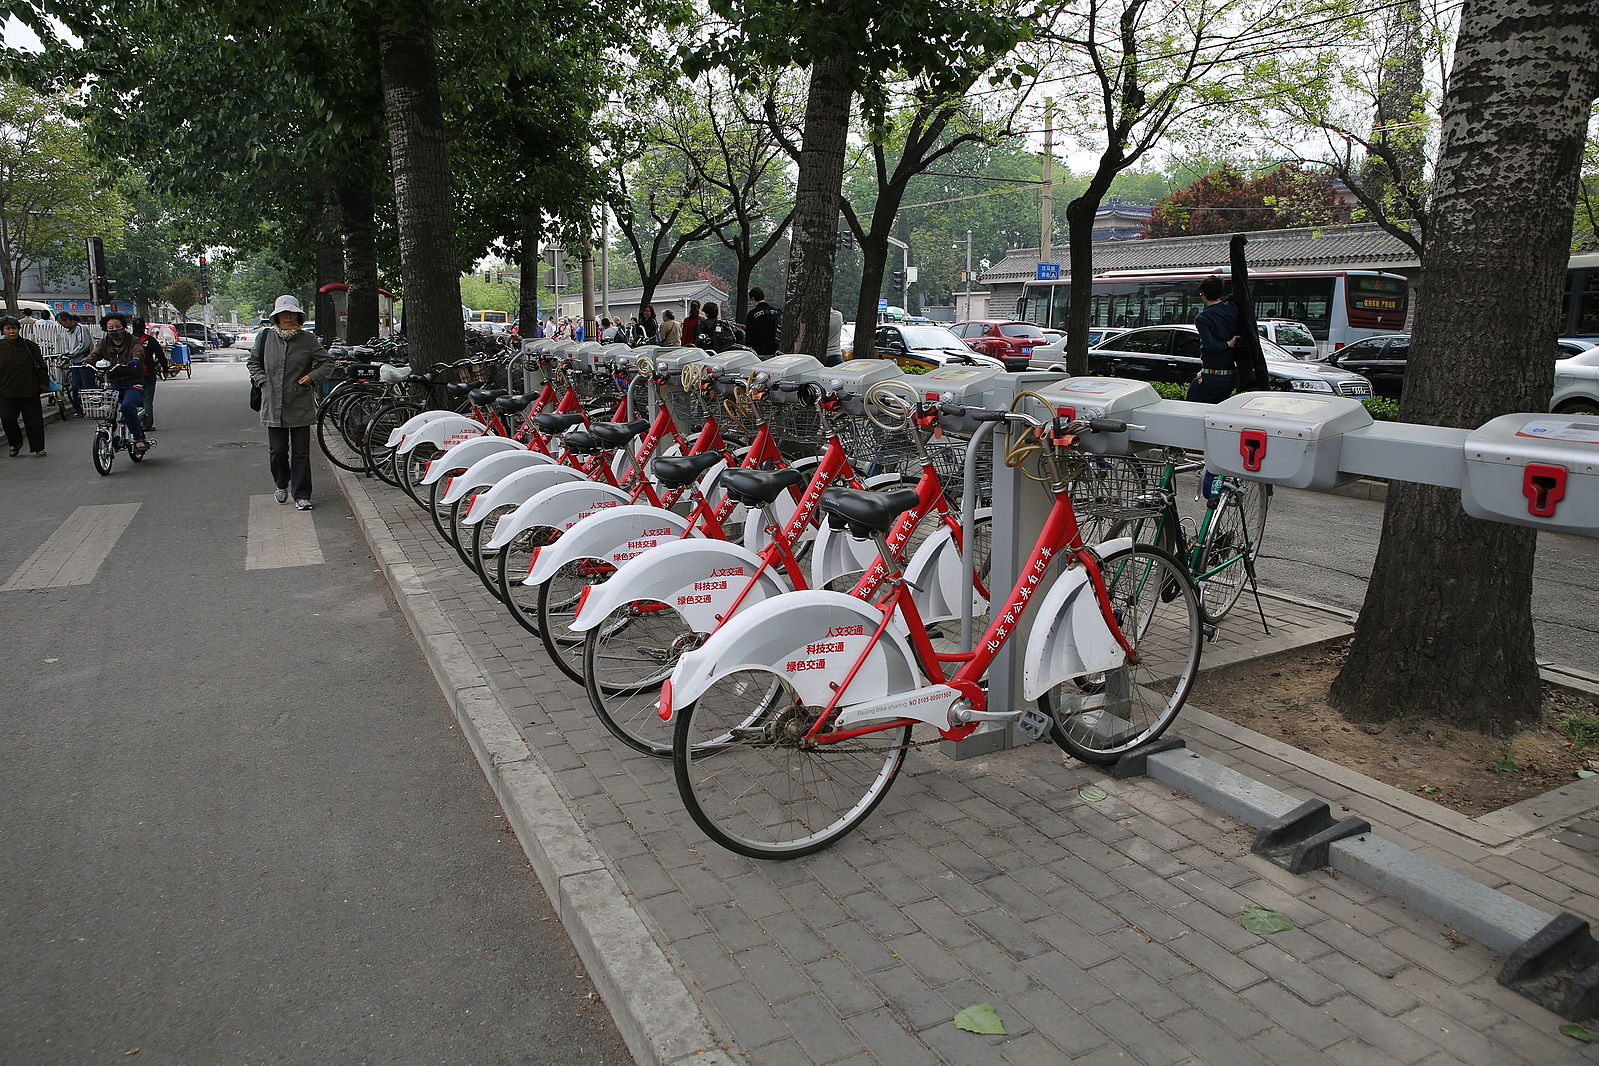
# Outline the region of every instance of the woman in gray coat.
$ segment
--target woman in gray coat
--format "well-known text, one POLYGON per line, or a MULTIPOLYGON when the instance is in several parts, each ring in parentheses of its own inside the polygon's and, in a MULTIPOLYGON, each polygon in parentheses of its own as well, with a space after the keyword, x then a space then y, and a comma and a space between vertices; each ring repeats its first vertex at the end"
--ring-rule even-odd
POLYGON ((284 504, 292 493, 298 510, 311 510, 310 428, 317 418, 317 386, 333 374, 332 358, 317 338, 301 329, 306 316, 296 298, 285 294, 277 299, 270 321, 272 325, 259 333, 247 364, 252 384, 261 390, 261 421, 268 429, 270 467, 276 487, 276 501, 284 504))

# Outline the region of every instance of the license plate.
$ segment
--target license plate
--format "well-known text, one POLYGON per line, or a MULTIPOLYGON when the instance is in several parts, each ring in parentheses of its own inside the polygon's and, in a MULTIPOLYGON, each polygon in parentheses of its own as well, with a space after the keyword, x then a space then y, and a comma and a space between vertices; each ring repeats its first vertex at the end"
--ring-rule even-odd
POLYGON ((1032 347, 1024 346, 1020 348, 1020 354, 1023 356, 1030 356, 1033 350, 1032 347))

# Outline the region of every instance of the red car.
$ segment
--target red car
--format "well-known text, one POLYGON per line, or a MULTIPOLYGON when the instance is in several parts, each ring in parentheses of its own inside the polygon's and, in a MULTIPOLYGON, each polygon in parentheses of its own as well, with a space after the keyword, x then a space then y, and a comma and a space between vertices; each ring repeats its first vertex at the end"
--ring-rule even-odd
POLYGON ((1039 327, 1030 323, 1010 320, 972 320, 954 324, 950 329, 975 351, 1002 360, 1011 372, 1029 369, 1029 360, 1034 347, 1049 344, 1049 339, 1039 327))

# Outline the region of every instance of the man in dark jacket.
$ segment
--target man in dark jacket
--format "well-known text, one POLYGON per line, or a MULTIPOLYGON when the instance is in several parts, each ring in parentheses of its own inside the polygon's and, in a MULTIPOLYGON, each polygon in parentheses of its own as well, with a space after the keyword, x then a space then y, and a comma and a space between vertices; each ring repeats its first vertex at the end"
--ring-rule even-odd
POLYGON ((781 309, 767 302, 762 288, 754 287, 747 292, 750 303, 746 325, 746 341, 752 351, 763 357, 774 355, 779 351, 779 333, 781 317, 781 309))
POLYGON ((25 434, 30 453, 45 457, 41 395, 49 386, 49 377, 40 347, 31 340, 21 336, 21 324, 18 319, 8 316, 0 318, 0 415, 11 456, 18 456, 25 434))
POLYGON ((1218 276, 1208 276, 1201 281, 1199 291, 1205 305, 1196 316, 1195 323, 1200 339, 1202 368, 1188 390, 1187 399, 1192 402, 1217 403, 1231 395, 1234 389, 1235 369, 1234 350, 1238 343, 1239 311, 1237 305, 1225 297, 1225 282, 1218 276))

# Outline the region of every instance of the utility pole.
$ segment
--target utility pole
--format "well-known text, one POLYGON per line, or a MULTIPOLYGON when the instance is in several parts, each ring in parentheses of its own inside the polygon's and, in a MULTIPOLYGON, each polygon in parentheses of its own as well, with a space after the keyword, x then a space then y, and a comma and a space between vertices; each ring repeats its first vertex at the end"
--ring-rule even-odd
POLYGON ((1052 120, 1053 114, 1052 99, 1046 98, 1044 102, 1044 147, 1042 163, 1042 212, 1039 262, 1052 262, 1053 196, 1053 137, 1052 120))
POLYGON ((596 340, 598 331, 595 318, 594 259, 591 248, 586 242, 582 248, 581 269, 582 281, 583 327, 585 340, 596 340))
POLYGON ((610 318, 609 297, 609 233, 608 229, 609 215, 608 209, 602 208, 601 255, 601 304, 603 317, 610 318))
POLYGON ((968 228, 966 235, 966 265, 964 277, 965 285, 965 312, 961 317, 966 320, 971 318, 972 261, 972 229, 968 228))

